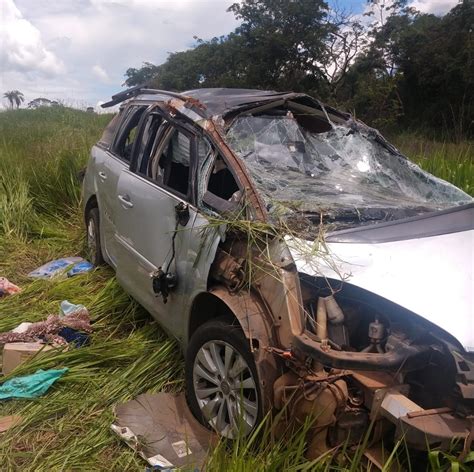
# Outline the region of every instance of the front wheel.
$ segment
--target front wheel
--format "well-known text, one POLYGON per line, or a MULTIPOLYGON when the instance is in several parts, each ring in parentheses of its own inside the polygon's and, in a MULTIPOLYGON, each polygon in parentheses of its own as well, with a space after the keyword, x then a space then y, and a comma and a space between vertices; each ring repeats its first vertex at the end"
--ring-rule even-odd
POLYGON ((239 433, 245 436, 252 432, 262 417, 262 405, 254 359, 249 349, 249 344, 240 328, 223 320, 214 320, 203 325, 193 334, 186 354, 186 378, 188 403, 192 412, 202 423, 211 427, 219 434, 229 439, 234 439, 239 433))
POLYGON ((90 261, 96 266, 105 264, 102 251, 100 239, 100 223, 99 212, 98 208, 91 208, 87 214, 86 219, 87 243, 88 253, 88 257, 90 261))

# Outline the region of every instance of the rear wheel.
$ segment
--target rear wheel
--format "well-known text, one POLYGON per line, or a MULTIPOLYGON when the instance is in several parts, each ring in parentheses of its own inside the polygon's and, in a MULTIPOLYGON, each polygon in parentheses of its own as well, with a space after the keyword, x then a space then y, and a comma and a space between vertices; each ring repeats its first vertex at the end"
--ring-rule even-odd
POLYGON ((98 208, 91 208, 87 214, 86 219, 87 243, 88 253, 88 257, 90 261, 96 266, 105 264, 105 261, 103 257, 100 239, 100 223, 99 212, 98 208))
POLYGON ((233 439, 240 433, 245 436, 252 432, 262 417, 262 404, 260 396, 258 380, 254 359, 244 335, 239 327, 231 324, 224 320, 215 320, 205 324, 196 330, 191 339, 186 356, 186 372, 187 394, 188 403, 193 413, 202 423, 211 427, 218 433, 226 438, 233 439))

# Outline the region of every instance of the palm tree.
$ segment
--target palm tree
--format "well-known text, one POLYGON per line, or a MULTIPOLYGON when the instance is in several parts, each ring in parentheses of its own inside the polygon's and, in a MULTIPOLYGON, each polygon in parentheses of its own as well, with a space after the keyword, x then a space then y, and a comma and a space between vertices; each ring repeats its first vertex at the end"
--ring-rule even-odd
POLYGON ((13 108, 15 104, 17 109, 24 100, 24 96, 23 93, 17 90, 13 90, 5 92, 3 96, 9 101, 10 105, 10 106, 13 110, 13 108))

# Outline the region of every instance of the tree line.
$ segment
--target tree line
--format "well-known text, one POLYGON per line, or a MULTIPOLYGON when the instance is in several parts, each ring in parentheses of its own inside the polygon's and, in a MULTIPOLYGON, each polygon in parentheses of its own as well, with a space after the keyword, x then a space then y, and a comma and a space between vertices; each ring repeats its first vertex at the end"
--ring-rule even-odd
MULTIPOLYGON (((3 98, 7 100, 9 105, 9 109, 18 109, 25 100, 24 94, 18 90, 11 90, 3 93, 3 98)), ((27 103, 27 108, 31 109, 35 109, 49 107, 59 107, 64 105, 58 100, 52 100, 43 97, 39 97, 32 100, 27 103)), ((87 111, 94 111, 92 107, 87 107, 87 111)))
POLYGON ((124 85, 131 86, 145 83, 156 88, 180 91, 203 87, 230 87, 301 91, 315 96, 328 103, 353 112, 358 117, 376 126, 387 129, 391 126, 417 128, 423 127, 436 133, 442 132, 456 138, 472 135, 474 130, 474 3, 468 0, 456 6, 443 17, 421 13, 407 6, 406 0, 372 0, 364 15, 355 16, 336 8, 329 9, 325 0, 245 0, 229 7, 241 25, 227 35, 205 41, 196 37, 196 46, 186 51, 171 53, 163 64, 157 65, 147 62, 140 68, 128 68, 124 85))

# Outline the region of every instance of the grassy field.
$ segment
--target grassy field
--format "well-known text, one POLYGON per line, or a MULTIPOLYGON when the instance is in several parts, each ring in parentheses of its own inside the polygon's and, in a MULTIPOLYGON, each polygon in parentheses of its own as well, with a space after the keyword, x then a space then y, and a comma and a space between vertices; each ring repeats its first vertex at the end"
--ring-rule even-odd
MULTIPOLYGON (((80 349, 52 353, 17 370, 16 375, 31 373, 40 368, 68 367, 69 371, 39 400, 0 402, 0 415, 16 414, 24 418, 21 425, 3 434, 0 443, 0 470, 44 471, 77 470, 143 471, 145 463, 110 432, 113 405, 147 391, 175 391, 183 388, 183 366, 175 342, 167 337, 143 310, 120 289, 111 270, 104 267, 73 279, 31 282, 26 276, 30 270, 53 258, 84 254, 84 232, 79 208, 80 187, 75 175, 87 160, 89 150, 110 118, 68 109, 44 109, 34 111, 22 110, 0 113, 0 275, 23 287, 22 293, 0 300, 0 332, 12 329, 23 321, 38 321, 58 312, 60 302, 65 299, 88 306, 94 323, 91 345, 80 349)), ((236 443, 230 452, 221 444, 210 458, 208 470, 275 470, 364 470, 359 458, 336 466, 330 457, 318 464, 304 463, 302 435, 295 437, 291 444, 273 443, 269 436, 258 438, 259 444, 236 443)), ((395 140, 397 145, 432 173, 449 180, 473 194, 474 154, 472 143, 444 144, 423 141, 420 137, 400 135, 395 140)))

